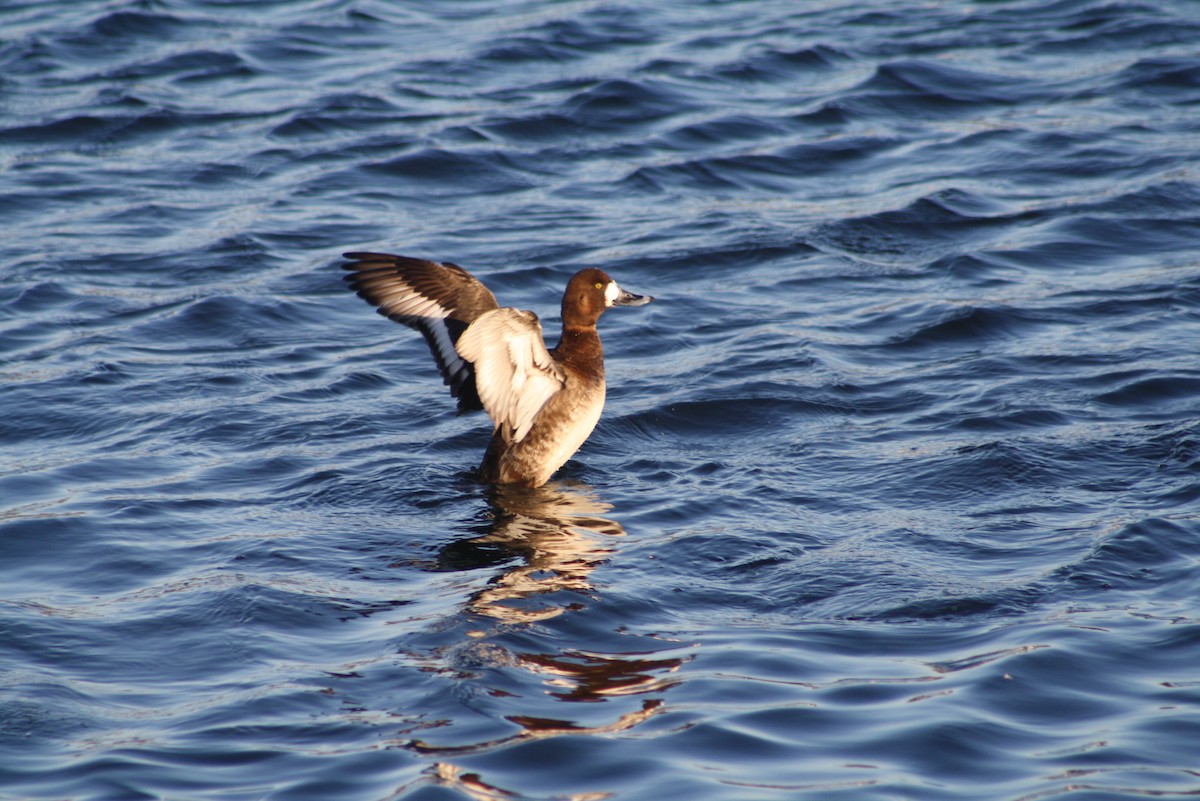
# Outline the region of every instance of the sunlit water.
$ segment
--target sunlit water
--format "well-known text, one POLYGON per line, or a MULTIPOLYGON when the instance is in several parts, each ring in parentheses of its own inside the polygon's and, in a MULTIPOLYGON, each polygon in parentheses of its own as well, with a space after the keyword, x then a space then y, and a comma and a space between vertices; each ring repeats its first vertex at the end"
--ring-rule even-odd
POLYGON ((0 797, 7 799, 687 799, 1103 799, 1200 795, 1200 10, 1189 0, 954 2, 436 2, 163 0, 49 3, 16 1, 0 8, 0 797), (367 248, 456 261, 478 274, 504 302, 537 311, 555 340, 559 294, 571 272, 595 264, 656 303, 605 315, 609 403, 595 435, 544 491, 492 491, 471 480, 490 430, 484 417, 458 417, 418 335, 381 318, 341 286, 338 254, 367 248))

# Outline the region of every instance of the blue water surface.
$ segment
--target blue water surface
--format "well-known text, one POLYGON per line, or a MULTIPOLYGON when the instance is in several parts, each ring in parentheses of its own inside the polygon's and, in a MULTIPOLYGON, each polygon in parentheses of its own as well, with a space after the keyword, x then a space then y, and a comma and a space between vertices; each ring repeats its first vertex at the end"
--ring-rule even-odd
POLYGON ((976 2, 724 0, 627 4, 586 0, 75 0, 10 0, 0 14, 0 799, 753 801, 764 799, 1099 799, 1195 797, 1200 791, 1200 12, 1193 0, 980 0, 976 2), (490 433, 483 416, 458 417, 419 336, 376 315, 341 284, 340 252, 373 249, 454 261, 475 272, 505 303, 538 311, 553 343, 560 291, 574 270, 594 265, 657 302, 604 316, 609 402, 594 436, 546 489, 494 491, 471 478, 490 433))

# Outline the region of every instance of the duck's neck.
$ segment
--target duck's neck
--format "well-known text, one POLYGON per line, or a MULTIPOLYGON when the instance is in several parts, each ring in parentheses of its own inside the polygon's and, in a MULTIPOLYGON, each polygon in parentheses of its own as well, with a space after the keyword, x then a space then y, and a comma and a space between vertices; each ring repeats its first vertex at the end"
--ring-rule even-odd
POLYGON ((561 362, 566 363, 578 368, 584 368, 603 377, 603 349, 596 327, 592 326, 564 326, 560 340, 554 349, 555 357, 561 362))

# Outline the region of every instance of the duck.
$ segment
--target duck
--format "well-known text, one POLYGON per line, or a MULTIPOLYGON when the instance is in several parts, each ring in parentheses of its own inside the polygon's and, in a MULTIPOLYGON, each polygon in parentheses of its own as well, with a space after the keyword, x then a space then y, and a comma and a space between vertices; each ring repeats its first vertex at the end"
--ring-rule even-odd
POLYGON ((501 306, 485 285, 457 264, 383 253, 345 252, 348 286, 385 317, 421 332, 461 415, 483 409, 494 424, 492 436, 477 473, 481 482, 534 488, 544 485, 580 448, 599 422, 606 396, 603 347, 596 327, 600 317, 609 307, 646 305, 654 298, 626 291, 602 270, 591 266, 575 273, 566 285, 561 304, 562 331, 558 344, 547 349, 539 317, 531 311, 501 306))

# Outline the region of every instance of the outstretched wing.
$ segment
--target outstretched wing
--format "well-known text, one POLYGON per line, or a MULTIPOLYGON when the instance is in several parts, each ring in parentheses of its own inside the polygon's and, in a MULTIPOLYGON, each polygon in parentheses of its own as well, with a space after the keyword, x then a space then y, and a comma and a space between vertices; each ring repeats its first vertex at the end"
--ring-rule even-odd
POLYGON ((519 443, 529 432, 535 417, 548 400, 565 386, 567 376, 546 349, 540 324, 536 315, 531 312, 506 307, 484 313, 469 326, 456 343, 459 354, 474 365, 477 387, 482 404, 496 427, 503 429, 507 441, 519 443))
POLYGON ((458 265, 388 254, 355 252, 343 254, 350 260, 342 266, 351 273, 343 277, 360 297, 375 306, 380 314, 420 331, 426 340, 445 382, 458 402, 458 413, 483 409, 476 389, 474 368, 457 351, 455 345, 461 335, 479 316, 498 307, 495 297, 483 284, 458 265))

